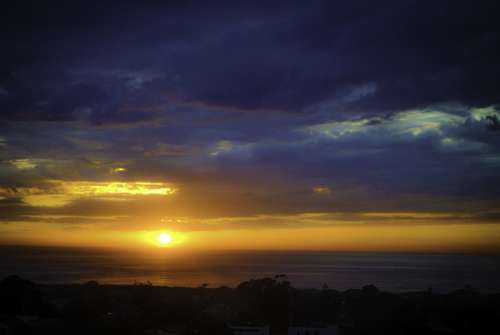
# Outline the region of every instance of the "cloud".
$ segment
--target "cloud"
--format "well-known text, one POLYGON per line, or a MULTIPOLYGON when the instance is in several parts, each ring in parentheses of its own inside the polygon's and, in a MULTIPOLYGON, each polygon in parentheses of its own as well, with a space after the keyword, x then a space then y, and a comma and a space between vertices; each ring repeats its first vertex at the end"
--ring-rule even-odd
POLYGON ((44 182, 44 185, 40 187, 22 187, 0 188, 0 193, 5 197, 20 197, 27 205, 35 207, 59 207, 67 205, 76 200, 84 198, 120 200, 125 200, 130 197, 139 196, 168 196, 176 193, 177 189, 160 182, 101 182, 49 180, 44 182))
MULTIPOLYGON (((391 0, 376 3, 354 2, 338 4, 319 0, 311 4, 289 3, 284 7, 271 5, 260 8, 247 8, 229 3, 208 6, 203 4, 193 5, 154 4, 140 6, 129 4, 123 9, 109 8, 128 25, 122 26, 107 16, 93 15, 91 20, 77 20, 61 34, 64 38, 54 38, 54 30, 46 26, 46 22, 34 19, 27 23, 36 34, 21 35, 16 39, 7 39, 4 58, 5 76, 2 87, 10 94, 0 96, 4 119, 50 121, 60 122, 77 120, 84 115, 94 125, 151 121, 158 116, 146 107, 168 101, 192 102, 258 112, 271 109, 306 112, 326 101, 334 102, 340 109, 349 113, 359 112, 386 113, 390 111, 409 110, 452 101, 474 106, 498 104, 499 37, 497 33, 499 25, 492 15, 496 5, 492 0, 473 4, 467 1, 438 1, 432 4, 416 2, 405 4, 391 0), (23 54, 24 62, 14 61, 18 54, 23 54), (138 108, 127 109, 130 103, 138 108), (40 64, 37 68, 25 64, 40 64), (64 48, 67 52, 54 53, 64 48)), ((71 17, 82 15, 67 8, 51 14, 51 22, 62 24, 71 17)), ((26 17, 16 17, 14 12, 6 20, 14 30, 26 17)), ((75 8, 91 11, 92 5, 75 4, 75 8)), ((101 13, 109 5, 99 5, 101 13)))
POLYGON ((333 227, 344 227, 383 226, 391 226, 398 225, 407 227, 423 225, 429 226, 436 225, 471 224, 499 224, 499 213, 494 211, 487 212, 352 212, 317 212, 289 214, 266 214, 247 216, 230 216, 214 218, 201 218, 185 216, 166 216, 159 214, 149 215, 145 217, 122 215, 78 215, 33 213, 17 217, 0 217, 0 221, 32 223, 38 222, 65 225, 94 225, 118 231, 168 230, 179 232, 215 231, 238 230, 294 229, 313 229, 333 227))
POLYGON ((119 173, 126 172, 127 170, 126 168, 122 167, 114 167, 116 168, 111 168, 110 171, 110 173, 119 173))
POLYGON ((332 194, 331 193, 331 189, 329 187, 321 186, 317 186, 313 187, 313 192, 317 194, 326 195, 332 194))
POLYGON ((458 143, 463 144, 459 147, 467 151, 474 148, 480 151, 486 148, 488 143, 482 143, 473 139, 467 139, 467 128, 476 128, 484 133, 489 127, 488 121, 492 118, 496 118, 499 113, 494 107, 482 108, 473 108, 465 111, 459 105, 456 110, 450 109, 445 106, 437 106, 421 110, 400 111, 386 118, 376 117, 369 117, 352 120, 333 121, 304 127, 302 131, 308 136, 342 141, 359 138, 371 138, 371 140, 390 141, 400 141, 416 139, 420 137, 433 136, 441 139, 441 145, 459 148, 458 143))
MULTIPOLYGON (((0 58, 0 195, 4 217, 23 219, 28 215, 52 215, 52 220, 74 222, 83 217, 127 216, 127 228, 139 217, 189 217, 195 226, 225 218, 229 226, 286 224, 286 220, 312 225, 340 219, 327 213, 350 212, 353 219, 373 222, 383 218, 358 214, 398 210, 390 220, 419 220, 417 212, 486 212, 497 204, 499 195, 500 138, 498 134, 500 46, 495 1, 436 1, 429 3, 386 0, 375 3, 329 1, 270 3, 263 6, 228 2, 204 4, 178 3, 147 4, 125 3, 120 6, 76 2, 70 7, 58 7, 43 17, 29 15, 15 4, 3 21, 10 31, 1 31, 2 51, 0 58), (290 218, 305 213, 324 213, 321 220, 310 215, 290 218)), ((427 220, 446 220, 436 216, 427 220)), ((456 220, 470 220, 464 215, 456 220)))
POLYGON ((33 169, 37 167, 37 163, 30 159, 14 159, 16 160, 11 160, 10 163, 20 170, 28 170, 33 169))

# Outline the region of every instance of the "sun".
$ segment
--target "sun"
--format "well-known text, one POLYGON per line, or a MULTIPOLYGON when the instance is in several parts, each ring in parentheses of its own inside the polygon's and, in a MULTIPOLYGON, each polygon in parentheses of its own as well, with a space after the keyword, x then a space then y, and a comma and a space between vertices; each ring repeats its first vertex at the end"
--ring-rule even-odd
POLYGON ((185 243, 189 238, 183 233, 167 230, 156 230, 152 231, 144 231, 140 234, 142 241, 151 246, 162 248, 170 248, 177 247, 185 243))
POLYGON ((173 240, 172 236, 170 234, 166 233, 160 233, 157 237, 157 241, 162 245, 166 245, 170 244, 173 240))

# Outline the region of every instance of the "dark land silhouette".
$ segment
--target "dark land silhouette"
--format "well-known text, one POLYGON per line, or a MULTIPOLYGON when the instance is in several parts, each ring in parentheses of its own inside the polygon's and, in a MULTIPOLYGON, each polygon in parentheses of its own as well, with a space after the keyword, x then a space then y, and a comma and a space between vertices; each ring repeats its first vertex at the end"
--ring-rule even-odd
POLYGON ((49 285, 37 284, 16 276, 5 277, 0 283, 0 334, 216 334, 233 334, 229 325, 268 325, 271 334, 287 334, 288 326, 299 325, 337 325, 341 334, 500 334, 500 294, 480 294, 470 287, 444 294, 432 292, 432 288, 424 292, 393 293, 381 291, 372 285, 341 292, 324 285, 322 289, 297 289, 291 286, 285 275, 278 275, 273 278, 255 279, 243 282, 234 288, 225 287, 211 288, 204 285, 198 288, 153 286, 149 283, 137 283, 133 285, 101 285, 96 280, 83 284, 49 285))

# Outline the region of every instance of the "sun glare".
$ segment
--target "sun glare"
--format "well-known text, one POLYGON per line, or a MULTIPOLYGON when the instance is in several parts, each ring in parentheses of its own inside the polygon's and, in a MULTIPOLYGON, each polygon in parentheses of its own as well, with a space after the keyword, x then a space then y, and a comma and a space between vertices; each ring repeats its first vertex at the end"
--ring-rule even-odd
POLYGON ((149 245, 162 248, 166 248, 177 247, 187 241, 187 237, 185 234, 166 230, 159 231, 157 230, 155 231, 144 231, 140 234, 142 241, 149 245))
POLYGON ((157 237, 157 241, 162 245, 167 245, 171 243, 173 239, 171 235, 167 233, 160 233, 157 237))

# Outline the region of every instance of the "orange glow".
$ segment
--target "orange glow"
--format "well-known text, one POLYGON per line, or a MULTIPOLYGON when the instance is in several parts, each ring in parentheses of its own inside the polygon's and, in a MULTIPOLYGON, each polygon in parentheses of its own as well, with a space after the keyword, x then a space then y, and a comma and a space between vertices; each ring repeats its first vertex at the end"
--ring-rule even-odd
POLYGON ((111 223, 98 223, 73 224, 70 228, 59 223, 43 222, 17 222, 16 225, 0 225, 0 243, 43 245, 113 247, 116 248, 146 248, 192 250, 318 250, 345 251, 382 251, 409 252, 413 251, 434 252, 467 252, 500 251, 500 224, 465 223, 435 224, 416 224, 400 223, 382 224, 378 223, 362 224, 350 223, 311 227, 297 227, 235 228, 209 227, 205 229, 177 231, 167 230, 126 230, 121 226, 115 226, 111 223))
POLYGON ((144 232, 138 233, 133 232, 121 233, 123 237, 127 236, 130 240, 131 245, 134 246, 139 247, 147 245, 162 248, 170 248, 179 247, 186 242, 186 234, 182 233, 166 231, 148 231, 144 232))
POLYGON ((325 195, 331 194, 331 192, 330 188, 323 186, 317 186, 313 188, 313 192, 317 194, 327 194, 325 195))

